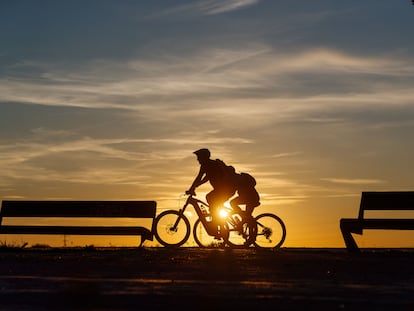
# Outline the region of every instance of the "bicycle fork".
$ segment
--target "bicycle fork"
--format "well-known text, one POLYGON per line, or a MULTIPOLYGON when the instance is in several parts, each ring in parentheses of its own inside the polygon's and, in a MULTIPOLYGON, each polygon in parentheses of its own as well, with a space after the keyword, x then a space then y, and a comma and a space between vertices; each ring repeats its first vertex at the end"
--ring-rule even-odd
POLYGON ((178 215, 177 219, 174 224, 170 229, 172 231, 177 232, 177 228, 180 221, 184 217, 184 212, 187 206, 187 203, 183 208, 178 210, 179 215, 178 215))

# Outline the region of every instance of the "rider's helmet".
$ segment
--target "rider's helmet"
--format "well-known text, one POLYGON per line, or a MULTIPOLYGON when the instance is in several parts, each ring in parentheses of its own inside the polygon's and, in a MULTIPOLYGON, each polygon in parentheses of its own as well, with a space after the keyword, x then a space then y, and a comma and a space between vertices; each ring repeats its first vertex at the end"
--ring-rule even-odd
POLYGON ((193 153, 197 155, 198 158, 205 159, 209 159, 210 157, 210 151, 208 149, 204 148, 198 150, 193 152, 193 153))

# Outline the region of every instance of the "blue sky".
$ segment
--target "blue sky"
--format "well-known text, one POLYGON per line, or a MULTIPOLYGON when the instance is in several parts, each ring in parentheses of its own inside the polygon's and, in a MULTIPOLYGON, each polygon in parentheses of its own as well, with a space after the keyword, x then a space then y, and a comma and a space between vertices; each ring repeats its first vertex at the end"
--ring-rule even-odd
MULTIPOLYGON (((17 1, 0 2, 0 199, 154 199, 160 208, 177 207, 179 195, 190 185, 199 167, 192 152, 201 147, 208 147, 214 156, 234 165, 238 171, 248 171, 256 177, 262 198, 262 210, 270 209, 281 215, 288 225, 287 246, 342 246, 339 230, 339 218, 356 216, 361 190, 413 190, 412 171, 414 115, 414 71, 412 31, 414 27, 414 6, 407 0, 323 1, 292 0, 150 1, 17 1)), ((200 196, 210 189, 206 187, 200 190, 200 196)))

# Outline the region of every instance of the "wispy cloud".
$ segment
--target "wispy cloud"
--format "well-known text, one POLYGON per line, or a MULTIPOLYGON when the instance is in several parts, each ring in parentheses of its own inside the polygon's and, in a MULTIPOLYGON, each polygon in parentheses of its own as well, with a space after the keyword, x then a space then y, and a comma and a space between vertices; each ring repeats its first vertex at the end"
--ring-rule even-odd
POLYGON ((303 153, 304 152, 288 152, 275 154, 270 157, 272 158, 277 158, 292 157, 297 156, 303 153))
POLYGON ((327 181, 333 183, 339 184, 358 185, 378 184, 383 184, 387 182, 385 180, 373 179, 369 179, 357 178, 353 179, 337 178, 323 178, 320 180, 327 181))
POLYGON ((182 15, 195 14, 200 15, 214 15, 221 14, 241 9, 257 4, 261 0, 200 0, 192 3, 181 5, 176 6, 156 13, 149 16, 152 18, 157 17, 157 18, 175 15, 180 15, 182 18, 182 15))
POLYGON ((2 180, 19 179, 28 179, 42 181, 56 181, 117 184, 124 183, 140 183, 140 180, 148 181, 148 176, 165 166, 165 163, 181 160, 184 153, 189 153, 195 141, 201 141, 205 144, 210 145, 225 143, 232 145, 250 143, 247 139, 234 137, 197 137, 197 133, 185 137, 153 138, 149 134, 147 138, 123 138, 103 139, 87 137, 78 137, 78 134, 64 131, 57 131, 41 128, 33 130, 33 137, 17 141, 12 144, 6 143, 0 145, 1 160, 0 165, 0 176, 2 180), (157 152, 147 152, 155 146, 164 146, 157 152), (140 171, 139 178, 134 174, 130 175, 134 171, 140 171), (153 170, 148 168, 154 166, 159 168, 153 170))
POLYGON ((202 12, 205 14, 218 14, 240 9, 249 6, 253 5, 259 2, 259 0, 204 0, 206 1, 201 1, 194 5, 202 12))
MULTIPOLYGON (((324 108, 329 101, 331 105, 348 105, 358 106, 371 103, 389 105, 410 103, 414 94, 411 86, 414 79, 414 63, 410 60, 387 58, 368 58, 325 49, 302 52, 295 55, 279 53, 263 46, 258 46, 241 51, 212 49, 192 56, 146 60, 132 60, 126 63, 102 62, 92 64, 75 72, 68 68, 49 67, 41 65, 46 72, 40 77, 11 78, 10 75, 0 78, 0 101, 31 103, 46 105, 128 109, 145 111, 167 107, 163 103, 175 109, 189 103, 193 108, 195 103, 214 103, 219 98, 230 103, 235 100, 240 105, 254 101, 257 105, 255 110, 260 112, 260 104, 265 105, 267 110, 269 106, 266 102, 272 102, 272 106, 278 102, 290 102, 289 109, 313 109, 320 103, 324 108), (405 79, 393 79, 399 75, 403 75, 405 79)), ((282 110, 288 106, 278 105, 282 110)))

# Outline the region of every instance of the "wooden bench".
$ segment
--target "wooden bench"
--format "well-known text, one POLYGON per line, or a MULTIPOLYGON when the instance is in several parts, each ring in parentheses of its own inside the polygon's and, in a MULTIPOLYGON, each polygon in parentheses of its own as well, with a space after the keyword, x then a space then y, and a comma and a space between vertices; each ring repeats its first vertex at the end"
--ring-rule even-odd
POLYGON ((139 225, 113 226, 96 225, 53 225, 53 221, 57 224, 56 219, 65 220, 69 218, 109 218, 115 218, 148 219, 154 220, 156 212, 156 201, 12 201, 4 200, 2 204, 0 212, 0 234, 33 234, 56 235, 119 235, 132 236, 137 235, 141 236, 141 240, 140 247, 145 240, 153 240, 152 224, 150 228, 139 225), (28 223, 35 218, 40 218, 47 221, 49 225, 22 225, 4 224, 6 218, 23 219, 28 223))
POLYGON ((364 218, 364 212, 368 210, 373 211, 386 211, 409 210, 414 210, 414 192, 406 192, 362 192, 362 193, 358 218, 354 219, 344 218, 340 220, 340 227, 346 246, 349 251, 358 251, 359 249, 351 233, 353 233, 362 235, 364 229, 406 230, 414 230, 414 219, 406 218, 364 218))

